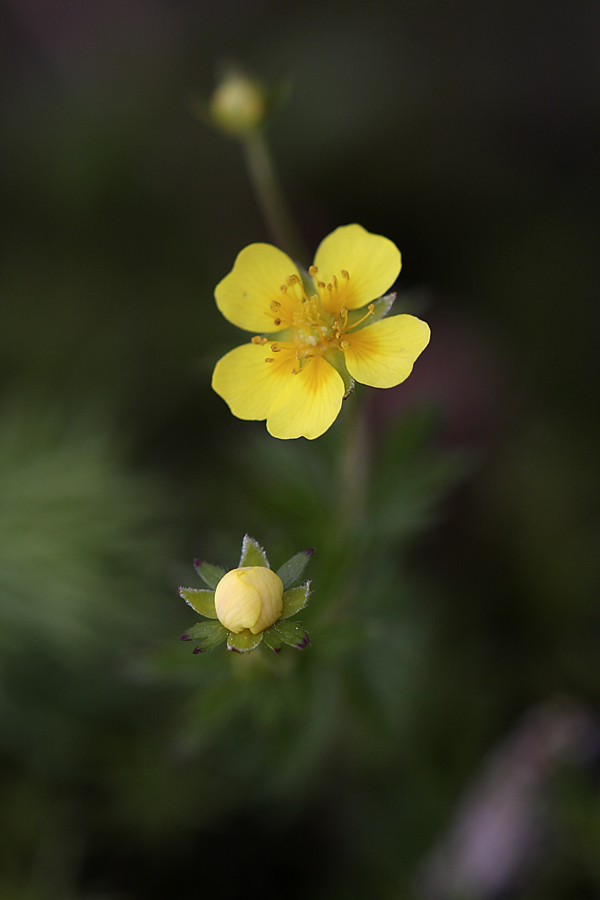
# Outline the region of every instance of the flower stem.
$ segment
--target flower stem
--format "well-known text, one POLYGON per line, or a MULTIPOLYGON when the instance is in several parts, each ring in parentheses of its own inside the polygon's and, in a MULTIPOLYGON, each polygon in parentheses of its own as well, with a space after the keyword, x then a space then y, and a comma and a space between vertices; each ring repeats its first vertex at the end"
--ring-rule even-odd
POLYGON ((348 533, 360 529, 366 519, 369 482, 370 447, 366 409, 361 397, 351 396, 346 402, 345 421, 343 421, 342 444, 340 451, 340 476, 341 488, 340 521, 341 528, 348 533))
POLYGON ((242 143, 247 167, 252 185, 272 237, 276 244, 296 261, 308 265, 308 254, 302 239, 290 213, 280 186, 267 142, 262 131, 254 130, 243 138, 242 143))

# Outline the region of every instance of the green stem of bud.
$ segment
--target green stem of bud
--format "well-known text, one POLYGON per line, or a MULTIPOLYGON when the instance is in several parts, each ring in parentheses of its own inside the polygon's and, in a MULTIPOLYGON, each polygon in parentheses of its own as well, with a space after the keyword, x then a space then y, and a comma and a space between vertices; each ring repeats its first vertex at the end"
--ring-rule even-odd
POLYGON ((263 130, 255 130, 243 137, 241 141, 252 186, 263 213, 268 228, 275 243, 297 262, 306 265, 309 258, 306 248, 289 210, 279 183, 269 148, 263 130))

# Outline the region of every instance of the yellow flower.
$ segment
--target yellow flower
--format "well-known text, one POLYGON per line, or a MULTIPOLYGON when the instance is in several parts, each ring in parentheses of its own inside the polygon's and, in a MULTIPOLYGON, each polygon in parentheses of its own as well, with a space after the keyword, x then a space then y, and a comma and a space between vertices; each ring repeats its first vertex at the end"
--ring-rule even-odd
POLYGON ((321 242, 308 273, 303 273, 279 248, 263 243, 251 244, 239 253, 231 272, 218 284, 214 294, 218 308, 231 323, 256 334, 250 342, 226 354, 215 366, 212 388, 226 401, 234 415, 245 420, 267 420, 267 430, 278 439, 317 438, 332 425, 354 380, 373 387, 390 388, 407 379, 418 356, 429 342, 430 332, 426 323, 408 314, 380 320, 390 309, 395 296, 380 297, 395 281, 401 269, 401 254, 393 242, 354 224, 338 228, 321 242))
POLYGON ((283 607, 283 583, 280 577, 271 570, 262 566, 245 566, 228 571, 219 582, 215 592, 215 606, 218 619, 228 630, 236 634, 247 628, 254 634, 258 634, 275 623, 280 618, 283 607))

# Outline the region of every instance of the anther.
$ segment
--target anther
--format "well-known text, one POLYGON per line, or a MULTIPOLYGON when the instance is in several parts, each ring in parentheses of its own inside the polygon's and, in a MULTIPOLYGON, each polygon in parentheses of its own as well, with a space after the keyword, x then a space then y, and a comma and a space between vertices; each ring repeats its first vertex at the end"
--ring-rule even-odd
POLYGON ((271 363, 275 360, 272 358, 265 358, 264 362, 271 363))
POLYGON ((318 269, 315 265, 311 265, 308 270, 310 275, 313 276, 318 273, 318 269))
POLYGON ((334 286, 337 291, 338 288, 338 281, 336 276, 334 274, 332 277, 333 286, 334 286))
POLYGON ((286 293, 287 291, 287 286, 286 284, 282 284, 279 289, 281 292, 286 293))
POLYGON ((326 286, 327 290, 330 292, 334 291, 333 290, 333 287, 331 283, 328 283, 326 286))
POLYGON ((340 315, 343 317, 347 317, 348 313, 348 309, 344 307, 343 306, 340 310, 340 315))
POLYGON ((274 344, 271 344, 271 351, 275 353, 278 352, 280 352, 280 348, 278 347, 276 343, 272 343, 274 344))
POLYGON ((345 350, 346 349, 348 348, 349 344, 350 343, 346 340, 342 340, 340 344, 341 349, 345 350))
POLYGON ((281 323, 281 319, 279 318, 275 318, 274 320, 274 324, 277 326, 279 326, 281 323))
POLYGON ((322 281, 318 281, 317 283, 317 287, 320 289, 325 289, 326 287, 325 283, 322 281))
POLYGON ((281 308, 281 304, 277 301, 273 300, 270 304, 270 309, 275 312, 281 308))
POLYGON ((251 342, 256 345, 260 345, 262 343, 262 339, 259 335, 252 337, 251 342))
POLYGON ((368 306, 369 312, 373 315, 375 311, 375 307, 373 303, 370 303, 368 306))
POLYGON ((344 269, 341 270, 341 275, 345 280, 349 280, 349 276, 350 278, 348 271, 344 269))

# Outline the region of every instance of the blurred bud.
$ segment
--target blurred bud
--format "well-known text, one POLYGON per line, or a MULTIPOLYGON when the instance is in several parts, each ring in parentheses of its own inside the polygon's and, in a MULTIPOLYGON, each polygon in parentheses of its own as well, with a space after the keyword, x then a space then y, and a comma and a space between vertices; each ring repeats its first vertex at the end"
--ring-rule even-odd
POLYGON ((249 628, 253 635, 263 631, 280 618, 283 606, 283 584, 281 578, 271 570, 262 566, 247 566, 229 571, 220 581, 215 591, 215 605, 218 618, 225 627, 235 633, 239 633, 243 628, 249 628))
POLYGON ((267 98, 263 86, 256 80, 238 70, 233 70, 226 75, 215 90, 210 100, 209 107, 209 112, 212 123, 225 132, 235 137, 243 137, 261 126, 267 113, 267 98))

